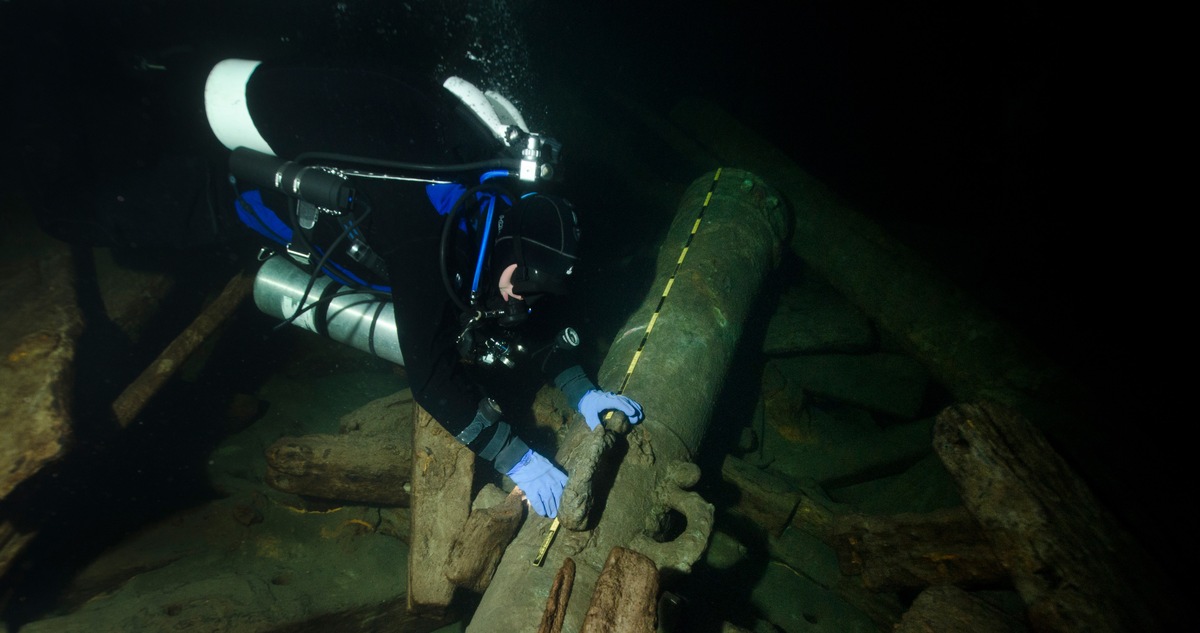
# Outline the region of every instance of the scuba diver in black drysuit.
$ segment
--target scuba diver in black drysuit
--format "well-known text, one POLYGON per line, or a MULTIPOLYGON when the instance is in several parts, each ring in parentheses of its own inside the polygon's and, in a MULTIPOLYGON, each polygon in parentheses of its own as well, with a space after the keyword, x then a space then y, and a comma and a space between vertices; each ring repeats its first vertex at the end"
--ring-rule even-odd
POLYGON ((255 285, 255 302, 268 314, 404 364, 415 400, 462 443, 515 482, 538 515, 554 518, 568 477, 561 469, 529 446, 510 427, 503 412, 506 394, 489 389, 485 373, 541 370, 594 430, 606 410, 622 411, 635 424, 643 418, 640 405, 629 398, 598 389, 573 356, 580 340, 574 329, 546 321, 542 312, 564 294, 577 263, 579 231, 575 207, 553 191, 560 148, 556 140, 529 131, 520 113, 506 98, 453 76, 439 88, 384 72, 284 65, 229 58, 215 65, 207 76, 204 94, 205 112, 212 132, 229 152, 229 177, 210 176, 205 198, 217 214, 191 213, 186 228, 202 243, 210 230, 224 231, 233 214, 270 244, 255 285))

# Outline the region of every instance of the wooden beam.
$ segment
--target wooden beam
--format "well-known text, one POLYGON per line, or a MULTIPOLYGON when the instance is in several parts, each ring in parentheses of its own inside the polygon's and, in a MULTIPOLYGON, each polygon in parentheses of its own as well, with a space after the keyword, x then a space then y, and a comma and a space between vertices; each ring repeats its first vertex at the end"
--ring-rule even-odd
POLYGON ((1098 632, 1178 630, 1177 603, 1171 596, 1172 586, 1144 550, 1099 503, 1090 490, 1036 428, 1012 407, 986 401, 949 407, 938 415, 934 429, 933 447, 959 485, 966 506, 987 535, 1015 587, 1029 607, 1029 618, 1036 631, 1068 632, 1084 630, 1098 632))
POLYGON ((960 507, 919 514, 906 514, 882 516, 844 515, 836 517, 829 540, 838 556, 840 566, 844 574, 861 576, 865 587, 875 591, 890 591, 925 588, 932 585, 949 584, 968 587, 1008 585, 1007 573, 979 525, 965 508, 960 507))
POLYGON ((409 462, 411 454, 411 437, 356 434, 336 435, 316 434, 299 437, 283 437, 271 444, 265 452, 267 466, 266 483, 281 491, 318 498, 386 506, 409 506, 412 468, 409 462))

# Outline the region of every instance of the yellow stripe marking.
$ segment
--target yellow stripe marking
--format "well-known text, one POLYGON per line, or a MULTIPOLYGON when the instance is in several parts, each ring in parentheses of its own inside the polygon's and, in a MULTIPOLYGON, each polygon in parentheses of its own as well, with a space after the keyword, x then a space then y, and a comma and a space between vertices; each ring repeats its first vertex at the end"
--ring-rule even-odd
MULTIPOLYGON (((713 192, 722 172, 722 168, 718 168, 690 233, 677 260, 677 265, 667 282, 660 299, 659 304, 651 316, 641 341, 635 351, 617 394, 622 394, 625 390, 645 347, 649 335, 655 324, 680 268, 685 259, 691 243, 698 231, 704 214, 713 197, 713 192)), ((532 562, 534 566, 541 566, 559 526, 559 520, 555 518, 541 548, 532 562)))

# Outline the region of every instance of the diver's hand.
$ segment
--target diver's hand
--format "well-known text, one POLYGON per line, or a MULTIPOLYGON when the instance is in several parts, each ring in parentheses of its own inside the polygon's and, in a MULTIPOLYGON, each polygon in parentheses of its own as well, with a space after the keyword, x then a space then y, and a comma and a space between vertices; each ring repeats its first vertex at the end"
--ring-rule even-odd
POLYGON ((562 494, 568 480, 568 476, 548 460, 530 449, 506 474, 512 479, 524 494, 532 509, 540 515, 549 518, 556 517, 562 494))
POLYGON ((643 413, 641 405, 635 401, 625 396, 594 389, 587 391, 579 401, 578 408, 589 428, 593 430, 601 424, 600 414, 609 410, 615 410, 625 414, 631 424, 638 424, 643 418, 643 413))

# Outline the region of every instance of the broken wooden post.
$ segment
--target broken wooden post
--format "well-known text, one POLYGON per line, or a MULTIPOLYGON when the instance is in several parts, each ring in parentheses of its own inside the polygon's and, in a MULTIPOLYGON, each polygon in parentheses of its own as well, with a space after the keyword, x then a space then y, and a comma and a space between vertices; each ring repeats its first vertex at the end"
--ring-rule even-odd
POLYGON ((475 455, 446 431, 430 414, 414 402, 411 508, 411 529, 408 571, 408 608, 410 612, 441 612, 449 606, 453 597, 455 586, 445 575, 445 564, 455 537, 469 516, 474 473, 475 455))
POLYGON ((478 593, 483 593, 487 588, 503 553, 518 529, 525 514, 522 494, 516 489, 507 495, 489 483, 476 498, 470 516, 453 539, 446 561, 444 574, 453 584, 478 593))
MULTIPOLYGON (((699 468, 692 462, 708 428, 712 407, 728 372, 746 320, 765 275, 777 264, 787 227, 787 209, 773 189, 756 176, 740 169, 725 169, 697 179, 682 196, 675 219, 660 249, 655 280, 643 305, 633 313, 612 345, 598 376, 602 388, 622 391, 642 403, 646 419, 621 438, 623 460, 615 469, 600 517, 593 517, 586 531, 560 530, 542 566, 532 565, 552 521, 531 515, 507 551, 467 630, 474 633, 536 630, 556 571, 568 555, 576 562, 574 596, 568 605, 563 630, 579 630, 603 564, 612 548, 621 546, 649 557, 658 568, 686 574, 705 551, 713 519, 713 507, 689 489, 699 480, 699 468), (687 522, 676 530, 672 520, 687 522)), ((571 463, 563 451, 573 445, 569 437, 557 455, 561 463, 571 463)), ((586 425, 576 424, 571 433, 587 432, 586 425)))

